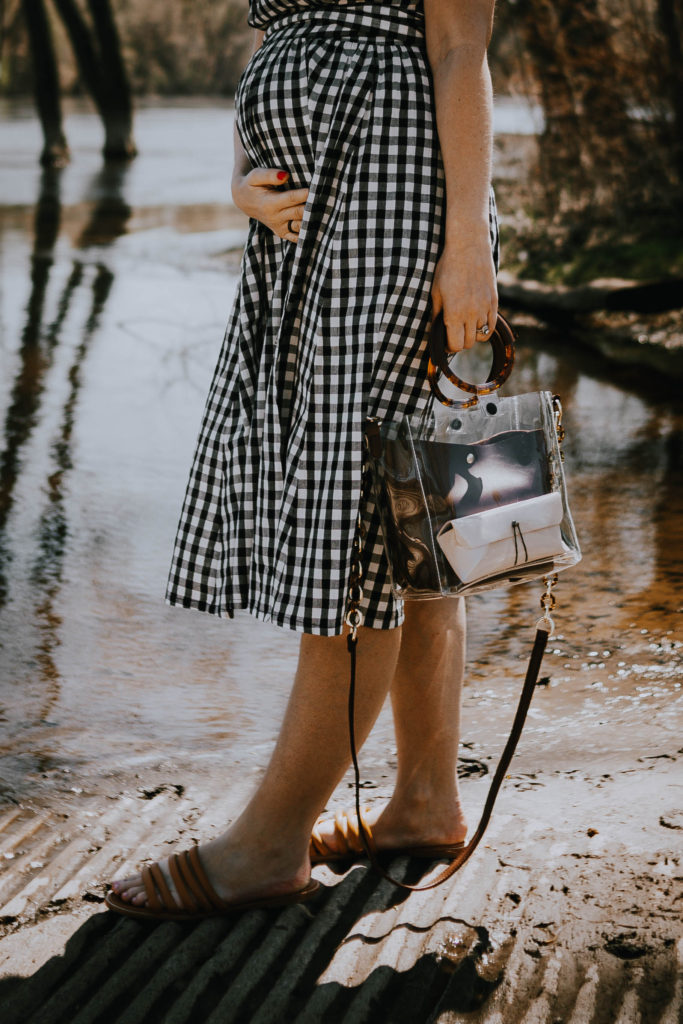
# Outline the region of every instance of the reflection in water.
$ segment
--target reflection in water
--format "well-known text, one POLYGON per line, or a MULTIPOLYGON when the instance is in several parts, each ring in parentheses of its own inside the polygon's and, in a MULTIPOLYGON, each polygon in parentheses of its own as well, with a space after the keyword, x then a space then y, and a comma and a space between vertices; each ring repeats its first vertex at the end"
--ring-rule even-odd
MULTIPOLYGON (((58 299, 56 316, 45 325, 44 311, 61 223, 60 183, 62 169, 44 168, 41 178, 41 189, 36 206, 31 271, 31 287, 19 352, 19 363, 5 421, 6 443, 0 463, 0 608, 8 601, 12 553, 7 540, 7 528, 15 491, 22 469, 22 453, 28 446, 35 426, 39 419, 49 372, 76 294, 87 280, 86 265, 77 258, 58 299)), ((71 446, 75 412, 82 380, 83 366, 96 333, 114 280, 111 270, 100 263, 91 282, 91 307, 68 369, 68 391, 64 401, 57 433, 50 446, 45 485, 42 490, 46 504, 40 515, 35 538, 36 551, 29 577, 35 601, 35 620, 39 638, 35 655, 40 677, 48 684, 42 696, 39 720, 44 720, 58 695, 58 672, 52 655, 59 642, 60 616, 57 611, 62 566, 69 529, 63 501, 65 476, 73 466, 71 446)), ((92 184, 98 198, 78 241, 81 245, 108 244, 124 233, 131 212, 122 195, 127 167, 103 168, 92 184)))
POLYGON ((44 679, 55 680, 59 677, 52 656, 52 652, 58 643, 58 630, 62 620, 55 611, 61 579, 61 572, 69 530, 64 507, 64 477, 72 467, 71 444, 75 410, 82 379, 82 368, 90 346, 99 325, 101 316, 113 282, 113 275, 105 266, 98 266, 92 286, 92 307, 68 373, 69 391, 64 405, 58 433, 51 446, 51 460, 55 469, 47 476, 47 504, 40 517, 37 533, 37 556, 32 566, 31 581, 38 595, 44 595, 37 606, 37 618, 41 626, 41 643, 37 657, 44 679))
POLYGON ((131 164, 117 161, 112 163, 104 163, 87 186, 87 198, 95 203, 90 219, 80 234, 77 244, 81 249, 93 245, 107 246, 125 233, 132 211, 123 196, 131 164))
MULTIPOLYGON (((46 333, 45 341, 41 344, 44 303, 53 259, 53 250, 59 233, 61 208, 59 200, 59 183, 62 169, 44 168, 41 177, 41 190, 35 211, 33 252, 31 258, 31 287, 19 353, 20 363, 5 419, 3 435, 6 443, 0 459, 0 608, 7 598, 7 569, 10 557, 5 532, 19 470, 21 451, 29 438, 37 416, 45 375, 51 363, 51 355, 58 336, 59 325, 56 321, 46 333)), ((77 281, 71 287, 67 286, 67 301, 60 303, 59 322, 63 321, 68 305, 68 299, 77 281)))
MULTIPOLYGON (((135 166, 96 169, 71 201, 60 204, 71 169, 44 172, 32 228, 0 206, 0 250, 21 253, 19 268, 3 302, 0 353, 13 370, 0 397, 5 445, 0 461, 0 694, 9 723, 13 793, 32 787, 56 764, 143 772, 147 764, 241 763, 247 770, 264 763, 293 676, 299 637, 240 614, 228 623, 162 606, 170 550, 202 408, 236 283, 209 237, 206 206, 157 206, 162 164, 146 161, 144 136, 141 156, 135 166), (126 172, 135 176, 136 202, 126 172)), ((581 745, 583 689, 599 683, 610 697, 644 707, 634 681, 653 675, 660 689, 655 713, 664 715, 681 681, 679 637, 683 556, 683 411, 677 397, 664 399, 643 381, 619 385, 609 364, 570 349, 561 338, 524 331, 508 394, 547 388, 562 395, 567 429, 566 452, 570 499, 585 560, 560 578, 557 651, 548 653, 547 705, 568 712, 561 721, 578 723, 571 741, 581 745)), ((470 598, 468 695, 497 706, 517 689, 520 664, 538 611, 538 592, 531 586, 470 598)), ((175 136, 163 150, 163 171, 183 182, 201 180, 203 157, 224 125, 218 111, 193 173, 188 148, 174 165, 175 136)))
MULTIPOLYGON (((554 338, 549 350, 542 335, 532 347, 522 343, 511 389, 519 393, 544 388, 561 394, 567 435, 564 445, 570 502, 583 554, 583 562, 559 577, 557 627, 578 652, 567 656, 582 663, 581 647, 632 650, 651 640, 649 631, 674 638, 668 644, 682 641, 680 584, 683 573, 683 483, 680 454, 683 413, 679 399, 658 395, 656 386, 643 379, 633 389, 615 382, 614 368, 598 358, 562 347, 563 338, 554 338)), ((474 665, 470 673, 486 675, 486 667, 504 651, 522 653, 525 640, 523 625, 536 614, 537 592, 527 587, 492 593, 483 601, 471 598, 471 657, 485 666, 481 673, 474 665)), ((557 675, 556 680, 568 683, 572 677, 557 675)), ((668 661, 678 663, 680 656, 672 653, 668 661)))
POLYGON ((656 626, 661 615, 668 616, 675 609, 680 615, 683 611, 683 423, 672 430, 665 415, 655 413, 650 424, 649 436, 640 465, 646 464, 659 454, 662 462, 660 483, 655 494, 645 492, 641 499, 646 509, 652 501, 651 515, 654 528, 651 564, 651 576, 647 587, 638 593, 629 606, 629 616, 656 626))

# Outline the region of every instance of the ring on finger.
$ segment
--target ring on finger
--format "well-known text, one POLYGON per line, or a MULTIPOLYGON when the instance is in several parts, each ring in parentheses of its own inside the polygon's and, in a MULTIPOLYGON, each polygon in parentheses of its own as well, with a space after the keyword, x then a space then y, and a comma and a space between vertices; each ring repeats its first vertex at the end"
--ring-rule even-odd
POLYGON ((476 333, 487 337, 490 332, 490 328, 486 322, 482 327, 477 326, 476 333))
POLYGON ((289 233, 294 233, 293 226, 293 222, 290 218, 287 223, 287 229, 289 233))

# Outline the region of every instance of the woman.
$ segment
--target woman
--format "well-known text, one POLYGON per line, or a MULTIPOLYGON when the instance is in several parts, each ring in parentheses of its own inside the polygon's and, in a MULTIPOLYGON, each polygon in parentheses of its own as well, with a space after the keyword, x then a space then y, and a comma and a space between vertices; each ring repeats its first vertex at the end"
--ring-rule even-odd
MULTIPOLYGON (((168 602, 232 617, 235 607, 303 634, 294 685, 279 737, 265 776, 242 815, 219 838, 114 884, 107 903, 117 911, 140 916, 185 918, 307 899, 317 887, 310 877, 311 864, 358 851, 354 816, 314 823, 349 764, 345 606, 360 488, 363 424, 367 414, 390 418, 422 409, 428 398, 426 341, 431 317, 443 309, 451 352, 471 347, 496 325, 497 222, 491 185, 492 97, 486 52, 492 29, 493 0, 251 0, 249 23, 256 28, 254 52, 237 89, 233 200, 251 219, 238 293, 208 400, 177 537, 167 596, 168 602)), ((458 598, 405 604, 393 597, 375 507, 369 499, 359 508, 367 531, 357 675, 357 739, 363 742, 390 691, 396 727, 398 768, 395 792, 387 805, 367 814, 378 850, 447 853, 461 848, 466 832, 455 773, 465 632, 464 605, 458 598)))

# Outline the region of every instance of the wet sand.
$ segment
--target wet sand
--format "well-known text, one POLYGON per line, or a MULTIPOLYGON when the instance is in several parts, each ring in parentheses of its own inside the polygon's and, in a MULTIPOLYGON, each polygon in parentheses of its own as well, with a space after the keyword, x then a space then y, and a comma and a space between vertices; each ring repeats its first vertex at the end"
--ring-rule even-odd
MULTIPOLYGON (((19 991, 12 977, 29 977, 100 911, 104 880, 120 865, 209 834, 235 815, 266 762, 296 665, 298 637, 239 612, 230 622, 162 605, 173 535, 208 383, 234 293, 245 221, 226 201, 230 169, 231 111, 193 106, 185 112, 149 109, 138 117, 139 160, 128 170, 100 172, 95 121, 83 113, 68 123, 75 161, 66 171, 40 175, 35 168, 35 124, 24 117, 0 122, 0 317, 0 403, 6 441, 0 469, 0 686, 3 722, 0 959, 7 994, 19 991)), ((357 921, 343 895, 362 867, 341 880, 321 869, 330 896, 348 909, 348 935, 406 924, 401 964, 432 957, 453 967, 461 953, 478 975, 494 977, 477 1020, 520 1020, 542 998, 530 1019, 673 1021, 683 998, 675 976, 681 962, 681 684, 683 680, 683 403, 646 378, 625 377, 606 360, 576 352, 559 335, 522 329, 510 394, 545 387, 562 394, 567 429, 566 468, 584 559, 558 586, 557 628, 520 747, 483 850, 448 893, 362 911, 357 921), (490 933, 491 951, 485 953, 442 918, 444 899, 490 933), (413 916, 438 921, 423 931, 408 928, 413 916), (659 1009, 645 1012, 655 981, 661 994, 659 1009)), ((538 589, 530 586, 470 599, 468 664, 460 770, 470 820, 474 822, 510 722, 538 609, 538 589)), ((315 983, 355 987, 359 999, 369 976, 395 959, 390 940, 372 944, 354 938, 339 954, 336 939, 315 983)), ((395 769, 390 717, 385 710, 361 756, 369 802, 388 794, 395 769)), ((347 779, 332 803, 349 802, 347 779)))

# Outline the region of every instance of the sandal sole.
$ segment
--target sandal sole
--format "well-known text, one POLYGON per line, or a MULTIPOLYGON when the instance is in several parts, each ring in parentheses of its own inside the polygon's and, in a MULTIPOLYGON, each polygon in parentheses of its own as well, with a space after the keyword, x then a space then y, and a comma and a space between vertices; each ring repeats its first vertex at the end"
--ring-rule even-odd
POLYGON ((240 913, 254 909, 277 909, 304 902, 312 897, 321 888, 317 881, 311 880, 304 888, 292 893, 244 901, 237 901, 207 911, 195 912, 154 911, 145 906, 136 906, 126 902, 113 892, 108 892, 105 897, 105 903, 109 909, 122 915, 142 920, 195 922, 210 918, 240 913))
MULTIPOLYGON (((380 849, 376 850, 376 856, 391 859, 403 856, 418 859, 429 859, 433 860, 449 858, 453 859, 465 846, 464 842, 457 844, 380 849)), ((368 859, 365 851, 349 852, 337 854, 311 856, 311 865, 316 866, 321 864, 344 863, 353 863, 368 859)))

